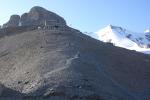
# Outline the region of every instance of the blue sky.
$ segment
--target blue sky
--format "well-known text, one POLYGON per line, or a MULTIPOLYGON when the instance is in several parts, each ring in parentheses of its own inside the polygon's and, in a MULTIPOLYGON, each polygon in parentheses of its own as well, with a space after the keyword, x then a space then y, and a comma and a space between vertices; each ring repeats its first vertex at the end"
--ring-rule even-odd
POLYGON ((45 8, 58 14, 66 19, 67 23, 73 27, 78 29, 84 32, 86 31, 89 32, 94 32, 101 28, 102 28, 110 24, 118 26, 121 26, 135 32, 143 32, 145 29, 150 28, 150 10, 149 8, 150 0, 1 0, 0 3, 0 24, 2 24, 7 21, 12 14, 18 14, 20 15, 25 12, 29 11, 31 7, 36 6, 41 6, 45 8))

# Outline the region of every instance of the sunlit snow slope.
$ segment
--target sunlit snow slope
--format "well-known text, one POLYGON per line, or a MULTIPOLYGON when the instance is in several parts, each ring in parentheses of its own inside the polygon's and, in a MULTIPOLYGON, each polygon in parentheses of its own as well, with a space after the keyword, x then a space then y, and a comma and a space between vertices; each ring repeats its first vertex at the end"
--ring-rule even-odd
POLYGON ((93 37, 104 42, 107 42, 112 43, 116 46, 122 47, 130 50, 135 50, 139 52, 144 52, 142 53, 150 54, 150 31, 148 30, 144 31, 146 32, 140 33, 135 33, 127 30, 121 27, 114 26, 110 25, 108 25, 108 26, 102 29, 101 29, 93 35, 91 36, 93 37))

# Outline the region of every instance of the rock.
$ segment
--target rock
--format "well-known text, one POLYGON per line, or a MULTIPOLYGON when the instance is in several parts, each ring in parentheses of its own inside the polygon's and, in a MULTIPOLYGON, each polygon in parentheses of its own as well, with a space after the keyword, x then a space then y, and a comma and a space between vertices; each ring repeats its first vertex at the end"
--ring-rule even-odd
POLYGON ((62 26, 66 25, 66 21, 63 18, 56 14, 45 9, 41 7, 36 6, 32 8, 31 9, 28 13, 23 13, 25 14, 21 15, 21 17, 18 15, 13 15, 11 16, 9 21, 3 25, 3 28, 12 27, 22 26, 26 26, 41 25, 55 25, 59 24, 60 25, 64 25, 62 26))
POLYGON ((16 82, 19 84, 20 84, 23 82, 21 81, 16 82))
POLYGON ((148 41, 150 41, 150 33, 146 33, 146 35, 145 36, 148 41))
POLYGON ((12 15, 10 18, 10 19, 7 23, 3 25, 3 28, 11 27, 15 27, 19 26, 20 16, 18 15, 12 15))
POLYGON ((28 84, 29 82, 30 81, 25 81, 24 84, 28 84))
POLYGON ((28 12, 30 13, 25 13, 21 16, 21 20, 20 21, 22 25, 23 26, 38 25, 44 25, 46 21, 48 24, 52 24, 56 23, 54 24, 58 23, 62 25, 66 25, 66 23, 64 19, 58 15, 45 9, 41 7, 35 6, 37 7, 30 8, 32 9, 28 12))

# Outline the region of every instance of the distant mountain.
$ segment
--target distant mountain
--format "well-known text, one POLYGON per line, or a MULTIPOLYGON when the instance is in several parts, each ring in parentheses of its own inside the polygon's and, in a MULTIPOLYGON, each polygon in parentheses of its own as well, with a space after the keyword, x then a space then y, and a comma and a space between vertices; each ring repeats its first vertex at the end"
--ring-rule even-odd
MULTIPOLYGON (((116 46, 122 47, 130 50, 134 50, 145 53, 150 53, 150 34, 149 30, 144 31, 146 32, 141 33, 137 33, 129 31, 121 27, 110 25, 108 25, 108 26, 96 32, 94 38, 95 38, 104 42, 107 42, 112 43, 116 46)), ((92 34, 91 36, 93 36, 92 34)))

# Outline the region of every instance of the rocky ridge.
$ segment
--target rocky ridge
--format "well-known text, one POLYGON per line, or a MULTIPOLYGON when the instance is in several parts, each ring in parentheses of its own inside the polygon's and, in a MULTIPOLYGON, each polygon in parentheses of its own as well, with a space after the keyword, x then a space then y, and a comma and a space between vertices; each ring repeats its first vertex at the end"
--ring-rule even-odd
POLYGON ((25 13, 20 16, 18 15, 13 15, 11 16, 9 21, 3 25, 3 28, 12 27, 23 26, 27 26, 40 25, 44 25, 46 21, 49 24, 54 24, 58 23, 62 25, 66 25, 66 23, 64 19, 58 15, 45 9, 41 7, 36 6, 32 8, 31 9, 28 13, 25 13))

